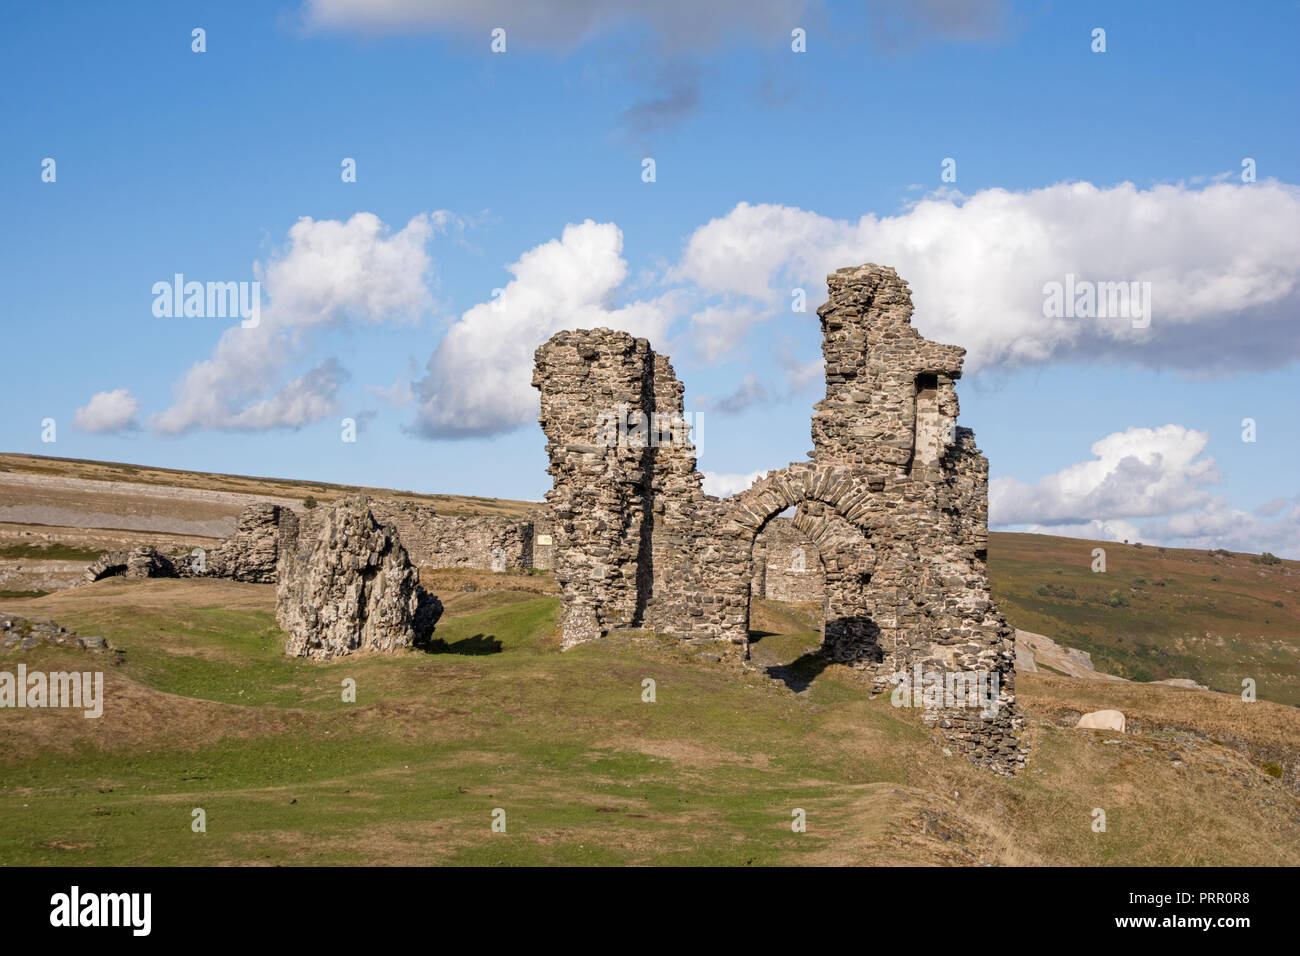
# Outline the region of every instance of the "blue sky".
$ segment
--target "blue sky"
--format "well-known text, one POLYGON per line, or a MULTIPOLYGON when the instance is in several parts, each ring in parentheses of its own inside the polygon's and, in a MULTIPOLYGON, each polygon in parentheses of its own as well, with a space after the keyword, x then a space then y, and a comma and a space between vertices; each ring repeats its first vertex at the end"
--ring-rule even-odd
POLYGON ((7 352, 0 444, 5 450, 457 493, 539 498, 549 485, 525 357, 551 332, 581 321, 629 327, 671 354, 692 408, 703 413, 699 463, 716 491, 736 490, 751 473, 803 458, 810 447, 808 416, 821 391, 817 319, 826 270, 869 260, 895 266, 912 285, 921 332, 969 348, 961 415, 991 462, 993 522, 1001 526, 1300 555, 1300 455, 1295 440, 1300 284, 1297 4, 1266 4, 1245 15, 1216 4, 902 3, 717 2, 703 20, 687 2, 511 5, 500 1, 320 0, 310 3, 58 3, 5 8, 1 33, 5 252, 0 264, 7 352), (1099 281, 1152 281, 1151 327, 1139 330, 1042 316, 1042 285, 1070 274, 1099 281), (179 272, 194 281, 263 281, 267 328, 241 337, 229 319, 155 317, 151 287, 179 272), (360 421, 358 442, 340 441, 341 418, 360 421), (807 289, 808 311, 789 310, 791 288, 807 289), (506 53, 492 53, 490 31, 505 28, 506 53), (356 159, 357 182, 341 180, 343 158, 356 159), (806 30, 806 53, 790 49, 793 28, 806 30), (57 421, 57 442, 41 441, 44 418, 57 421), (1242 419, 1256 420, 1256 441, 1242 441, 1242 419), (191 50, 193 28, 206 30, 204 53, 191 50), (955 159, 956 182, 941 180, 943 159, 955 159), (56 181, 42 182, 43 159, 55 159, 56 181), (1241 182, 1244 158, 1255 160, 1255 182, 1241 182), (655 160, 655 182, 642 182, 644 158, 655 160), (1092 51, 1096 27, 1105 29, 1106 52, 1092 51))

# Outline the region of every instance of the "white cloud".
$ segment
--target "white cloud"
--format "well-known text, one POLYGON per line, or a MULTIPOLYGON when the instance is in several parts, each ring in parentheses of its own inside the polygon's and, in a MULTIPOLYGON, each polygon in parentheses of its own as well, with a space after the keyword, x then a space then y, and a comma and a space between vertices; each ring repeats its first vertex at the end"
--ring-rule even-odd
POLYGON ((645 26, 672 48, 703 49, 741 33, 756 37, 771 35, 787 36, 803 11, 811 5, 809 0, 715 0, 707 5, 694 0, 591 0, 476 0, 470 4, 462 0, 306 0, 302 12, 306 26, 319 29, 360 29, 381 33, 407 32, 411 30, 446 31, 480 37, 486 51, 490 30, 501 27, 524 47, 543 47, 565 52, 598 35, 634 25, 645 26))
POLYGON ((762 310, 755 309, 751 304, 743 307, 709 306, 691 316, 692 334, 687 343, 699 355, 707 361, 717 361, 740 347, 751 327, 766 318, 762 310))
POLYGON ((1198 512, 1170 516, 1166 519, 1148 523, 1143 529, 1144 541, 1172 546, 1203 549, 1225 548, 1229 550, 1256 553, 1268 551, 1283 557, 1300 559, 1300 495, 1280 502, 1272 502, 1252 512, 1231 508, 1220 498, 1198 512))
POLYGON ((1020 529, 1026 532, 1089 540, 1122 542, 1127 541, 1134 542, 1143 540, 1137 525, 1122 519, 1096 520, 1081 523, 1048 525, 1030 524, 1020 529))
POLYGON ((341 385, 351 377, 333 357, 325 360, 303 375, 293 379, 268 398, 257 401, 228 417, 222 427, 236 429, 259 431, 277 428, 296 428, 319 421, 337 412, 336 396, 341 385))
POLYGON ((990 522, 1001 525, 1024 524, 1061 525, 1107 519, 1162 515, 1206 505, 1213 495, 1206 488, 1220 480, 1213 457, 1201 457, 1208 443, 1209 434, 1173 424, 1154 429, 1135 427, 1109 435, 1092 445, 1093 460, 1075 464, 1031 486, 1011 478, 994 478, 989 485, 990 522))
POLYGON ((431 260, 425 248, 434 231, 447 225, 448 213, 419 214, 393 235, 376 215, 362 211, 346 221, 301 219, 290 229, 286 248, 267 263, 253 266, 269 303, 262 308, 258 327, 227 327, 210 358, 196 363, 175 387, 176 403, 153 419, 153 426, 163 434, 180 434, 199 428, 260 430, 309 424, 337 412, 337 392, 349 375, 331 358, 265 397, 288 364, 304 350, 305 338, 312 329, 349 323, 410 322, 431 306, 431 260))
POLYGON ((968 348, 967 368, 1044 362, 1059 358, 1105 358, 1193 368, 1200 372, 1285 363, 1300 356, 1300 188, 1270 180, 1249 184, 1216 183, 1203 189, 1164 185, 1142 190, 1129 183, 1103 189, 1088 183, 1067 183, 1021 192, 990 188, 969 196, 930 195, 899 216, 836 220, 794 207, 744 203, 695 230, 671 275, 723 300, 724 305, 701 308, 696 317, 705 343, 743 337, 745 311, 735 300, 750 300, 754 323, 786 310, 793 287, 805 288, 811 304, 822 301, 828 272, 869 261, 894 266, 914 290, 915 326, 929 338, 968 348), (1045 318, 1043 284, 1064 281, 1068 273, 1092 282, 1151 281, 1154 316, 1148 329, 1134 329, 1129 321, 1045 318))
POLYGON ((102 391, 95 394, 86 405, 75 410, 74 427, 88 433, 111 433, 138 430, 139 404, 127 388, 108 391, 102 391))
POLYGON ((428 438, 455 438, 485 435, 536 422, 539 393, 530 385, 535 350, 558 330, 609 327, 659 341, 666 333, 671 317, 669 295, 650 302, 637 301, 620 307, 614 305, 615 292, 627 276, 627 265, 622 256, 622 232, 613 224, 588 221, 567 226, 560 237, 533 248, 506 269, 514 275, 493 302, 475 305, 450 327, 429 360, 426 377, 413 385, 419 405, 414 429, 428 438))
POLYGON ((702 475, 702 484, 704 491, 708 494, 723 498, 728 497, 748 489, 756 480, 767 474, 767 470, 759 470, 745 474, 704 471, 702 475))
POLYGON ((1170 424, 1155 429, 1135 427, 1106 436, 1092 446, 1093 460, 1074 464, 1031 485, 1008 478, 994 478, 989 485, 990 525, 1000 530, 1013 530, 1105 541, 1127 541, 1174 547, 1258 552, 1269 551, 1287 557, 1300 557, 1300 497, 1276 499, 1251 512, 1230 507, 1222 496, 1210 491, 1220 478, 1214 458, 1204 454, 1209 434, 1170 424))

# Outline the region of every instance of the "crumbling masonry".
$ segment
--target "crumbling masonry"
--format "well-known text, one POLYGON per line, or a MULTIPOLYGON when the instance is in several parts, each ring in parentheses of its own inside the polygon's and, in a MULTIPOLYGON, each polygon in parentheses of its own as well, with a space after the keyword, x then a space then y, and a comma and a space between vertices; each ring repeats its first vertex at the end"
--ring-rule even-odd
POLYGON ((927 718, 976 763, 1006 774, 1023 762, 1015 739, 1014 634, 991 600, 987 572, 987 464, 968 429, 958 427, 956 386, 965 350, 928 341, 912 328, 910 291, 893 269, 869 264, 828 276, 830 299, 820 309, 827 394, 814 408, 812 458, 769 473, 744 492, 723 500, 704 494, 684 418, 683 389, 667 358, 627 333, 602 329, 559 332, 537 350, 533 384, 541 391, 540 423, 548 441, 554 569, 563 594, 562 629, 565 647, 599 638, 613 629, 639 628, 746 651, 755 539, 775 516, 794 508, 793 526, 814 544, 824 584, 824 655, 865 672, 879 691, 891 685, 895 673, 996 674, 996 708, 927 706, 927 718))

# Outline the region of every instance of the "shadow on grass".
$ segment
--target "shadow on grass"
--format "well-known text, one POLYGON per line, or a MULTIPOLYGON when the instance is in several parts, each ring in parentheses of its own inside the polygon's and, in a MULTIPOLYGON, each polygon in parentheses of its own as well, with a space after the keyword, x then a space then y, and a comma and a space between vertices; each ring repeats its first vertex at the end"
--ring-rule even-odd
POLYGON ((804 654, 788 665, 775 665, 767 667, 766 672, 771 678, 781 681, 789 688, 797 693, 807 689, 811 684, 825 669, 831 662, 820 650, 804 654))
POLYGON ((504 648, 501 641, 494 636, 486 635, 480 633, 451 643, 435 638, 417 645, 418 649, 430 654, 455 654, 467 656, 483 656, 502 652, 504 648))

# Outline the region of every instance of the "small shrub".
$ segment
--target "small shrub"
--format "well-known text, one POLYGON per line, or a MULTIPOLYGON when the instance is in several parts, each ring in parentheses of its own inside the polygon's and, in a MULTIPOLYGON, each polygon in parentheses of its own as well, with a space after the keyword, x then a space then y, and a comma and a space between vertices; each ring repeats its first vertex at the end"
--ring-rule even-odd
POLYGON ((1077 592, 1073 589, 1060 584, 1051 583, 1043 585, 1036 589, 1036 593, 1040 596, 1060 598, 1073 600, 1078 598, 1077 592))
POLYGON ((1252 560, 1257 563, 1265 565, 1276 565, 1281 563, 1281 559, 1269 552, 1265 552, 1252 560))
POLYGON ((312 495, 308 495, 303 501, 303 504, 306 509, 313 509, 317 507, 318 502, 312 495))

